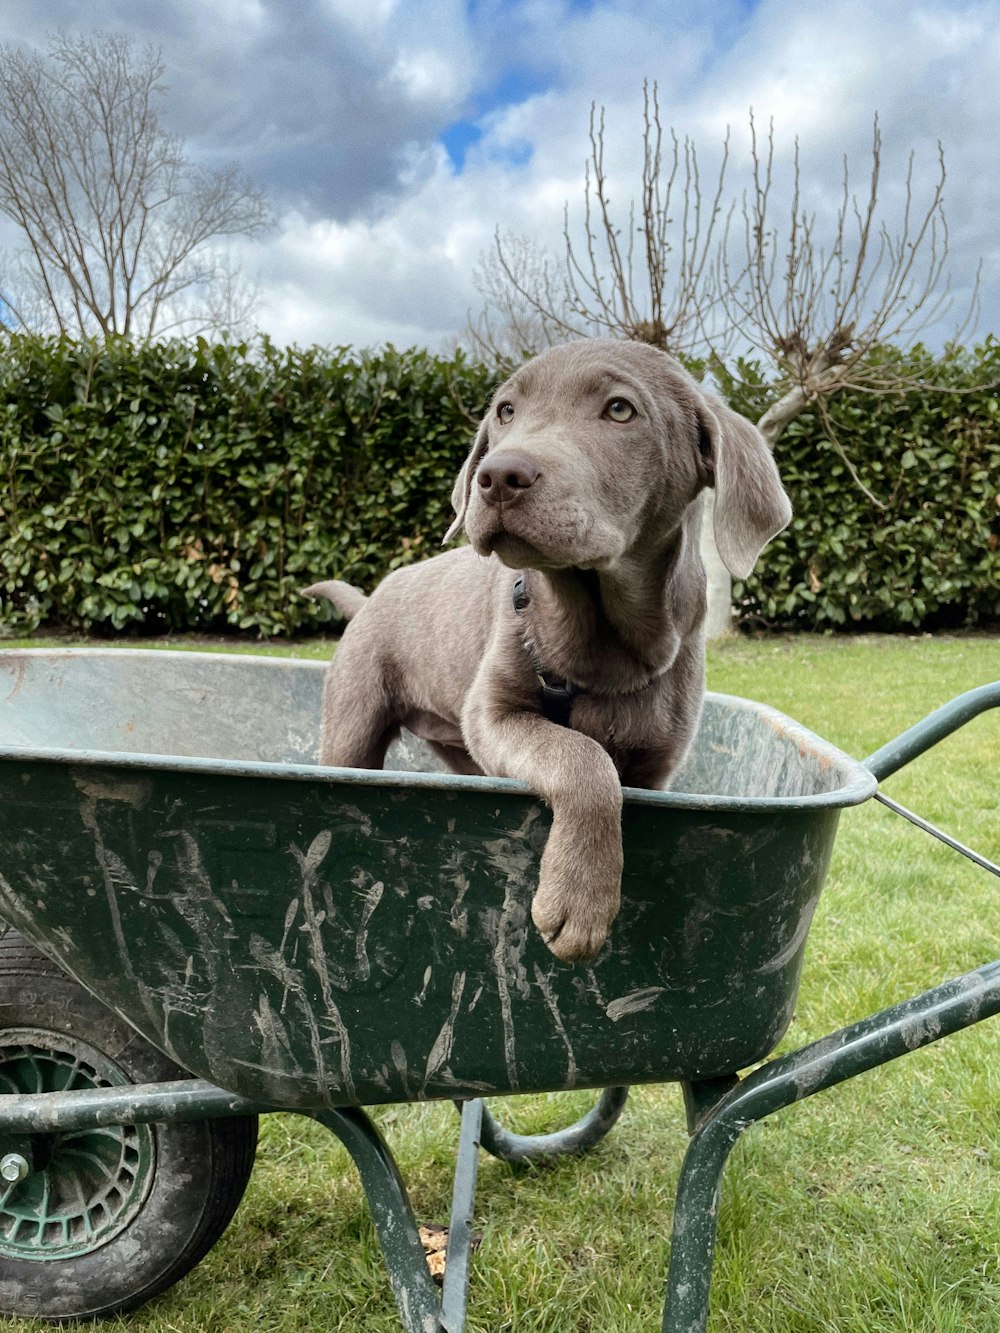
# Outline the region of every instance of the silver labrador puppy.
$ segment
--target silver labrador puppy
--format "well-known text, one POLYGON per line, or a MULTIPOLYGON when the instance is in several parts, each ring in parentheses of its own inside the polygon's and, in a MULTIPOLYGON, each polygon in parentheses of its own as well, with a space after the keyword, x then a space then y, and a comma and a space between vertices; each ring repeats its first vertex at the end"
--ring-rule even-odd
POLYGON ((351 621, 326 676, 321 761, 330 765, 377 769, 400 726, 427 740, 455 771, 521 778, 552 808, 552 821, 532 906, 532 918, 552 952, 562 960, 592 959, 606 939, 620 900, 622 785, 661 788, 681 761, 697 727, 704 686, 705 576, 698 549, 703 488, 715 486, 714 532, 721 558, 736 578, 748 576, 764 544, 787 524, 792 514, 772 457, 757 429, 704 391, 671 357, 650 346, 589 339, 557 347, 523 366, 498 389, 453 490, 456 520, 446 540, 464 526, 471 544, 389 575, 370 598, 339 580, 315 585, 307 592, 328 597, 351 621))

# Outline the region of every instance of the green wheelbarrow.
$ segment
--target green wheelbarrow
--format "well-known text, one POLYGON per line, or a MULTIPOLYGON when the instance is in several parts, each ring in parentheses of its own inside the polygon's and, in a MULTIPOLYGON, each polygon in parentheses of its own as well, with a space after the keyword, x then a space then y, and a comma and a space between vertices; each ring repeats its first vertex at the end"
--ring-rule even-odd
POLYGON ((528 914, 548 814, 520 783, 418 771, 424 759, 411 737, 378 773, 317 767, 322 664, 222 655, 130 651, 0 651, 0 1076, 0 1313, 57 1320, 128 1311, 180 1279, 208 1250, 230 1220, 251 1171, 259 1113, 290 1109, 319 1120, 343 1141, 360 1170, 404 1329, 458 1333, 465 1324, 478 1150, 510 1160, 586 1151, 616 1123, 630 1083, 681 1082, 692 1136, 678 1190, 663 1328, 670 1333, 706 1328, 718 1189, 728 1154, 742 1132, 763 1116, 1000 1011, 1000 960, 763 1065, 790 1023, 808 930, 828 866, 841 809, 877 796, 877 782, 1000 699, 1000 681, 957 698, 861 764, 771 709, 743 699, 709 694, 695 746, 669 792, 626 791, 623 905, 606 948, 591 966, 560 965, 537 938, 528 914), (424 1099, 453 1099, 461 1109, 447 1268, 440 1296, 429 1274, 404 1185, 388 1147, 363 1107, 424 1099), (598 1091, 592 1112, 557 1134, 519 1137, 496 1123, 484 1101, 490 1096, 585 1088, 598 1091))

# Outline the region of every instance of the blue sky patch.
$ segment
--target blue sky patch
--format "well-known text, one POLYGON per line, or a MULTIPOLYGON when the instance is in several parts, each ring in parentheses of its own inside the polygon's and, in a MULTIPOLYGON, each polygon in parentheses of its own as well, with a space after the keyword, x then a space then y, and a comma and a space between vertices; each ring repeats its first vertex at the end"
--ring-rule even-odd
POLYGON ((459 173, 463 170, 467 151, 482 138, 483 130, 473 121, 467 119, 453 123, 440 136, 440 141, 444 146, 455 169, 459 173))
MULTIPOLYGON (((439 136, 439 140, 444 146, 457 173, 463 172, 468 151, 483 138, 483 130, 474 121, 466 119, 454 123, 439 136)), ((502 149, 494 148, 489 155, 491 161, 519 168, 527 165, 532 159, 534 148, 527 140, 519 140, 502 149)))
MULTIPOLYGON (((546 91, 552 82, 537 71, 514 68, 505 74, 499 82, 477 94, 474 99, 468 115, 454 122, 439 135, 439 141, 443 144, 456 171, 462 173, 468 150, 483 138, 483 129, 480 122, 491 112, 526 101, 530 97, 546 91)), ((497 155, 496 159, 520 168, 530 160, 533 149, 525 142, 497 155)), ((576 0, 580 5, 590 0, 576 0)))

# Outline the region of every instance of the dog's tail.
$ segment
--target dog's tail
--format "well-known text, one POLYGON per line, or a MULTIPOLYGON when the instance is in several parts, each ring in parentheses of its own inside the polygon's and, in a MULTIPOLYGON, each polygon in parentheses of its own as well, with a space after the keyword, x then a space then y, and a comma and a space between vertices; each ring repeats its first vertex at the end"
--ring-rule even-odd
POLYGON ((367 596, 358 589, 341 580, 331 580, 312 585, 303 590, 303 595, 315 598, 323 597, 329 600, 347 620, 351 620, 367 600, 367 596))

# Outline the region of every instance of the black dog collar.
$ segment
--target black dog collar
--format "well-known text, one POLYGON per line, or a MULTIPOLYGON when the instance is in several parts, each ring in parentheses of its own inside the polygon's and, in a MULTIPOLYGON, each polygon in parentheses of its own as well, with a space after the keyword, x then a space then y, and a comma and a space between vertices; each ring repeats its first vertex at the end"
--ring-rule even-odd
MULTIPOLYGON (((567 679, 554 677, 545 670, 526 634, 523 641, 533 669, 541 685, 541 703, 543 715, 550 721, 568 727, 574 698, 584 691, 579 686, 567 679)), ((520 574, 514 581, 512 592, 513 607, 516 614, 521 616, 530 604, 531 599, 527 588, 526 575, 520 574)))

